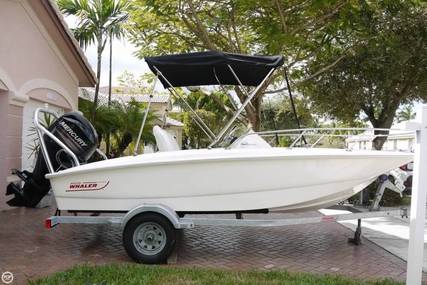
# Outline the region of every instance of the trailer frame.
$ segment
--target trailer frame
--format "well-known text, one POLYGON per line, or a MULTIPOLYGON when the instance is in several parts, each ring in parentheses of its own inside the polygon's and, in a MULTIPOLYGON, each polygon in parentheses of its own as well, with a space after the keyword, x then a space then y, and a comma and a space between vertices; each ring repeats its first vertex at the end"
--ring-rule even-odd
MULTIPOLYGON (((146 263, 158 263, 163 261, 168 258, 172 250, 168 250, 160 259, 153 259, 135 258, 133 254, 128 250, 129 244, 125 237, 128 224, 132 221, 134 222, 136 217, 140 217, 155 215, 162 217, 169 221, 174 230, 185 229, 190 229, 199 226, 251 227, 279 227, 295 225, 336 222, 352 220, 358 220, 358 225, 354 233, 354 237, 347 240, 356 245, 361 245, 362 225, 360 220, 369 218, 388 217, 398 216, 408 218, 408 212, 406 208, 380 211, 364 211, 349 205, 337 205, 330 208, 336 210, 344 210, 352 212, 348 214, 325 215, 313 217, 301 217, 277 219, 244 219, 242 213, 236 213, 235 218, 198 217, 194 213, 189 217, 180 217, 174 210, 167 206, 159 204, 143 204, 125 213, 121 214, 116 213, 103 216, 78 216, 76 212, 74 216, 63 215, 57 210, 56 215, 48 217, 45 221, 45 227, 50 229, 60 224, 103 224, 122 227, 123 233, 123 242, 128 253, 135 261, 146 263)), ((175 239, 166 242, 173 248, 175 244, 175 239)))

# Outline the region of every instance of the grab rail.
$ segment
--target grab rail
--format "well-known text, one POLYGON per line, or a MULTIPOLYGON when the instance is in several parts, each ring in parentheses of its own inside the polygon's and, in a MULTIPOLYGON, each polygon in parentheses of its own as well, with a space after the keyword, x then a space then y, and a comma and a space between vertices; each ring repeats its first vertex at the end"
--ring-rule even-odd
POLYGON ((74 163, 74 166, 78 166, 80 165, 79 161, 77 157, 67 146, 48 130, 39 122, 39 113, 45 113, 53 115, 58 120, 58 115, 54 112, 50 110, 41 108, 38 108, 35 110, 33 122, 36 128, 36 131, 40 142, 42 153, 44 157, 50 173, 54 173, 55 171, 50 160, 49 154, 48 154, 47 150, 43 136, 45 134, 66 151, 66 153, 70 155, 74 163))
POLYGON ((381 128, 332 128, 328 127, 326 128, 313 128, 291 129, 268 131, 261 131, 257 132, 249 131, 239 137, 238 140, 242 140, 246 137, 253 135, 257 135, 263 137, 272 137, 270 136, 279 137, 277 136, 286 137, 297 137, 290 143, 289 147, 292 148, 296 146, 299 141, 300 143, 303 137, 319 137, 311 144, 304 144, 308 147, 312 148, 319 144, 322 140, 328 137, 335 137, 348 138, 358 136, 364 136, 372 138, 372 140, 378 137, 386 137, 398 135, 410 135, 415 137, 415 131, 411 130, 403 129, 389 128, 391 129, 381 128), (347 132, 347 134, 338 134, 335 132, 347 132), (388 132, 384 133, 375 134, 375 131, 380 132, 388 132), (398 131, 398 133, 390 133, 390 131, 398 131), (366 133, 368 131, 372 131, 372 134, 366 133), (357 133, 349 133, 351 132, 359 132, 357 133))

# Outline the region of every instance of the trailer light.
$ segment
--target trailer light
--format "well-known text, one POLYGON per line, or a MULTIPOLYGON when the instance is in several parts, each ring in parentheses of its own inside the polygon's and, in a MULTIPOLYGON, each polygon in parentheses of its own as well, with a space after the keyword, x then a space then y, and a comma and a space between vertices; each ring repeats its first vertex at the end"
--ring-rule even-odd
POLYGON ((47 229, 51 229, 52 227, 52 222, 50 218, 49 218, 45 220, 45 228, 47 229))

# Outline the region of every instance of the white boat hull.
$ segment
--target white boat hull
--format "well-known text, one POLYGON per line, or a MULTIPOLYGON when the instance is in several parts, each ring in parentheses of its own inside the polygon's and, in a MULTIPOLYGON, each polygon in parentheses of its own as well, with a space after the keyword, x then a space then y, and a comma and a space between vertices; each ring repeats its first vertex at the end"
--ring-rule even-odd
POLYGON ((378 176, 411 161, 413 154, 372 151, 349 151, 333 149, 298 149, 273 148, 269 149, 207 149, 158 153, 114 159, 85 165, 46 175, 50 180, 59 210, 92 211, 127 211, 142 204, 163 204, 179 212, 241 211, 277 208, 287 211, 300 211, 323 208, 344 200, 360 191, 378 176))

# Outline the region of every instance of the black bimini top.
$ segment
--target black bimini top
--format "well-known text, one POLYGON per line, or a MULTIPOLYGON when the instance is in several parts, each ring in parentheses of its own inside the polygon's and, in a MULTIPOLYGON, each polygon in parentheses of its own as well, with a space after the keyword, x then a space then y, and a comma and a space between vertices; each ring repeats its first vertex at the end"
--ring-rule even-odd
MULTIPOLYGON (((153 73, 157 74, 156 67, 170 83, 174 87, 212 85, 239 85, 239 83, 228 66, 232 68, 239 79, 244 86, 258 86, 271 70, 281 66, 284 62, 283 56, 252 56, 214 51, 202 52, 149 57, 144 58, 153 73)), ((165 89, 170 87, 164 78, 159 77, 165 89)))

